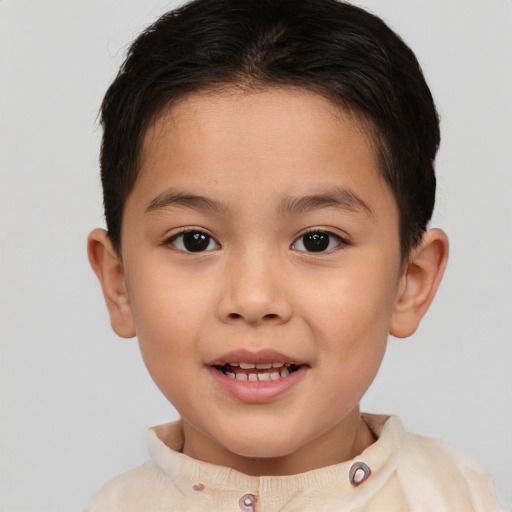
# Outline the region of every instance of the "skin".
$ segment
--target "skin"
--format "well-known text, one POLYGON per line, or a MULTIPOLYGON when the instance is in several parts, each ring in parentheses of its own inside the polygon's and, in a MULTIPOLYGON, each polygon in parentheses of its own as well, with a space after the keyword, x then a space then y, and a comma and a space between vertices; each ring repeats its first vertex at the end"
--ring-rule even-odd
POLYGON ((231 89, 190 95, 156 119, 144 136, 140 174, 125 206, 122 230, 122 255, 116 255, 104 230, 96 230, 89 236, 89 257, 102 285, 114 330, 124 338, 137 335, 144 360, 153 380, 182 416, 185 433, 184 453, 198 459, 257 475, 293 474, 345 461, 364 451, 375 439, 359 416, 359 401, 373 380, 382 361, 389 333, 402 337, 412 334, 436 293, 447 260, 448 246, 445 234, 431 229, 402 266, 399 239, 399 217, 396 201, 379 172, 376 156, 363 124, 318 95, 298 89, 272 89, 247 93, 231 89), (208 364, 237 349, 252 353, 273 349, 303 364, 301 373, 290 388, 269 401, 240 400, 220 387, 208 364), (207 251, 187 252, 180 232, 189 228, 207 234, 207 251), (312 230, 329 238, 327 251, 308 252, 303 234, 312 230))

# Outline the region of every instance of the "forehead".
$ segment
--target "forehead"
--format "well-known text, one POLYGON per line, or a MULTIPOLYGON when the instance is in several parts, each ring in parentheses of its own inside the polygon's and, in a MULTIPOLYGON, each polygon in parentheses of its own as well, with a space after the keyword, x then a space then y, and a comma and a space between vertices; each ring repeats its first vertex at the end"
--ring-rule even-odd
POLYGON ((334 185, 351 191, 357 190, 364 202, 373 203, 391 194, 380 173, 377 158, 368 124, 353 114, 339 108, 322 96, 303 89, 289 88, 247 91, 232 88, 220 90, 208 91, 188 95, 160 114, 149 127, 144 135, 140 163, 140 171, 133 195, 161 193, 166 187, 193 188, 201 192, 218 196, 225 202, 234 201, 243 187, 252 187, 255 198, 260 191, 263 196, 285 191, 293 195, 303 195, 320 191, 334 185))

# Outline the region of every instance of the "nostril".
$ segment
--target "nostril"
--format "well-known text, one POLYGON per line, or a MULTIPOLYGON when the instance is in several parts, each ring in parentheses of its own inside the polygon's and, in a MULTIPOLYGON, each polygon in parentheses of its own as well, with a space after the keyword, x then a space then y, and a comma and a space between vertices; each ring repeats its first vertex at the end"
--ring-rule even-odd
MULTIPOLYGON (((273 314, 267 314, 263 316, 263 320, 269 320, 271 321, 279 318, 279 315, 275 314, 271 313, 273 314)), ((244 318, 243 315, 236 313, 231 313, 228 315, 231 320, 236 320, 244 318)))

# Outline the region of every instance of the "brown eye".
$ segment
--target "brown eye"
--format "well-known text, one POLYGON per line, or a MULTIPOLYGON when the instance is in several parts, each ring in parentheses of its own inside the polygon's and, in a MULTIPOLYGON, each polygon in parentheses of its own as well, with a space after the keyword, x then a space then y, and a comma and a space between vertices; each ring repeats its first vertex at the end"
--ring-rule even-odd
POLYGON ((189 231, 180 233, 172 237, 170 241, 173 246, 178 249, 185 252, 202 252, 220 248, 219 244, 209 235, 201 231, 189 231))
POLYGON ((298 238, 296 242, 293 244, 292 248, 299 251, 314 252, 324 252, 333 249, 343 243, 343 240, 338 236, 328 232, 320 231, 313 231, 305 234, 298 238))

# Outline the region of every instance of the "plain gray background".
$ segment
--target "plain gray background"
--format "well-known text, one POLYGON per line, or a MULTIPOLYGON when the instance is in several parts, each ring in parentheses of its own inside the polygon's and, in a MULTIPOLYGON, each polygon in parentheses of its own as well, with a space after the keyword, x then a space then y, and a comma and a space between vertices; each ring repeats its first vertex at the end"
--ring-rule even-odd
MULTIPOLYGON (((97 158, 101 133, 96 118, 101 98, 117 70, 126 46, 141 29, 177 2, 153 0, 90 0, 84 3, 66 0, 0 0, 0 337, 0 435, 0 511, 5 512, 67 512, 81 509, 105 480, 146 460, 146 427, 176 418, 176 413, 156 389, 141 362, 136 341, 118 340, 111 331, 101 293, 86 257, 86 235, 93 228, 103 224, 97 158)), ((418 331, 410 340, 391 340, 382 369, 363 402, 363 410, 400 414, 407 429, 442 438, 477 457, 493 475, 503 507, 512 511, 512 371, 512 249, 510 192, 512 188, 512 2, 508 0, 366 0, 359 2, 381 16, 398 31, 418 55, 442 116, 443 141, 438 161, 439 193, 433 225, 447 230, 451 240, 451 260, 436 301, 418 331)))

